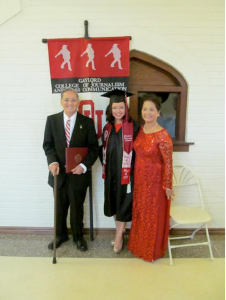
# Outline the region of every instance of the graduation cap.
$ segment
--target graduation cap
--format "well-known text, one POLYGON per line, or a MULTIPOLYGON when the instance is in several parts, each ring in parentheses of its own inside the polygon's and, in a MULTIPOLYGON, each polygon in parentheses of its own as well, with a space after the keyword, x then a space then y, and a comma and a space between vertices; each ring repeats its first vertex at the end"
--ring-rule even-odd
POLYGON ((129 97, 133 95, 132 93, 125 91, 117 89, 115 89, 113 90, 108 92, 101 95, 103 97, 111 98, 110 99, 110 104, 115 103, 125 102, 125 96, 129 97))
POLYGON ((117 89, 115 89, 111 91, 101 95, 101 96, 105 97, 110 98, 110 104, 114 103, 118 103, 123 102, 125 103, 126 112, 125 116, 125 120, 126 122, 129 118, 128 108, 127 101, 127 96, 129 97, 133 95, 132 93, 125 91, 117 89))

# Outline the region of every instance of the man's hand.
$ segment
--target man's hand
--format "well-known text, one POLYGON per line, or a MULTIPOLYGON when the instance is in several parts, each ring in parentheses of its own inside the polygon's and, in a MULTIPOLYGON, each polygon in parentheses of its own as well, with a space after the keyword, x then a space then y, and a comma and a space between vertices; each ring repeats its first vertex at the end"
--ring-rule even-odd
POLYGON ((72 168, 71 172, 74 174, 75 174, 79 175, 82 174, 84 170, 83 169, 81 165, 76 166, 73 170, 72 168))
POLYGON ((59 169, 59 164, 58 163, 54 163, 49 166, 49 170, 53 176, 56 175, 60 174, 59 173, 60 167, 59 169))

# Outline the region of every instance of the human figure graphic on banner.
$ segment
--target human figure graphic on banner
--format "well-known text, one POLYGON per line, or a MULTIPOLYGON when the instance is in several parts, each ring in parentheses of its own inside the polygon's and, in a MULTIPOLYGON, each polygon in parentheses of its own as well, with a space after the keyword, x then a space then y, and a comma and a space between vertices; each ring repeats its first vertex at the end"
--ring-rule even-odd
POLYGON ((70 61, 70 52, 67 48, 67 45, 63 45, 61 50, 59 52, 55 57, 56 58, 58 56, 62 54, 64 62, 63 60, 63 63, 61 65, 61 69, 64 69, 65 64, 68 64, 68 68, 71 72, 72 71, 70 61))
POLYGON ((92 65, 92 69, 95 70, 96 70, 94 64, 94 51, 92 47, 92 44, 89 43, 87 46, 86 50, 81 54, 81 58, 86 52, 88 55, 88 60, 86 64, 86 67, 88 67, 88 66, 91 61, 92 65))
POLYGON ((120 69, 123 69, 121 65, 121 59, 120 61, 121 55, 121 51, 118 47, 118 44, 113 44, 112 48, 111 49, 105 56, 106 57, 111 53, 113 54, 114 60, 111 64, 112 69, 117 61, 118 64, 118 68, 120 69))

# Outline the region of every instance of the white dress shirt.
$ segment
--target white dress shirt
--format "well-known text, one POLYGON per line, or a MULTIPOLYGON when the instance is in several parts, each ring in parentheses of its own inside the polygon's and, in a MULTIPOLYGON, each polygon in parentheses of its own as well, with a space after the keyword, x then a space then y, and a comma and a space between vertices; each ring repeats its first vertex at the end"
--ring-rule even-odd
POLYGON ((74 128, 76 120, 77 114, 77 112, 69 118, 64 112, 63 114, 64 118, 64 129, 66 129, 66 124, 68 120, 69 119, 70 119, 70 141, 71 139, 74 128))

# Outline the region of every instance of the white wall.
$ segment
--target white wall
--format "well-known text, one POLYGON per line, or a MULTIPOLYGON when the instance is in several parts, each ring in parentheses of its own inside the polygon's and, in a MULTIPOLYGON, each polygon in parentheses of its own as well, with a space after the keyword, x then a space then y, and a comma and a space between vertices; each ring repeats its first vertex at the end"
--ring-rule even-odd
MULTIPOLYGON (((23 0, 21 13, 0 26, 0 80, 1 84, 0 95, 0 163, 1 167, 0 192, 0 226, 15 226, 48 227, 53 226, 53 203, 52 190, 47 184, 47 166, 42 146, 44 128, 47 115, 54 113, 58 105, 52 99, 48 60, 47 45, 41 42, 42 38, 84 37, 84 20, 89 20, 89 33, 91 37, 132 35, 130 48, 145 52, 158 58, 173 66, 182 73, 189 85, 187 117, 187 140, 195 143, 188 153, 174 153, 174 161, 186 164, 194 169, 200 178, 207 210, 211 213, 213 219, 209 227, 215 228, 224 227, 224 0, 184 0, 143 0, 137 1, 117 0, 113 2, 109 0, 86 1, 70 0, 59 1, 43 0, 23 0)), ((114 227, 112 220, 103 215, 103 182, 101 178, 100 165, 98 161, 93 168, 94 212, 94 227, 105 228, 114 227)), ((88 214, 88 205, 86 205, 86 214, 88 214)), ((88 226, 88 217, 84 227, 88 226)))
POLYGON ((0 12, 1 10, 0 17, 0 24, 2 24, 17 14, 21 11, 21 0, 8 1, 4 0, 2 1, 0 1, 0 12))

